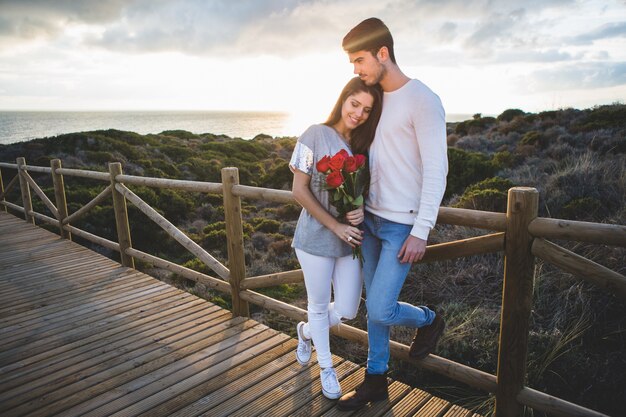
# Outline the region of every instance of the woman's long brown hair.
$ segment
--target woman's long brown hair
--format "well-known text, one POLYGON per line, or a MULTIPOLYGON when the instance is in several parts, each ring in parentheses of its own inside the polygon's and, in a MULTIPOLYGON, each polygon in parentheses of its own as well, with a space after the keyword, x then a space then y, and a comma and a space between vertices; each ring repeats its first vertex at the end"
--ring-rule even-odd
POLYGON ((351 96, 360 92, 364 92, 370 94, 374 98, 373 102, 372 109, 366 122, 356 128, 351 132, 350 139, 350 148, 354 154, 367 154, 369 147, 373 141, 377 125, 379 121, 382 109, 382 88, 377 84, 373 86, 368 86, 358 77, 353 77, 346 85, 343 89, 329 117, 323 124, 331 127, 341 119, 341 112, 344 102, 351 96))

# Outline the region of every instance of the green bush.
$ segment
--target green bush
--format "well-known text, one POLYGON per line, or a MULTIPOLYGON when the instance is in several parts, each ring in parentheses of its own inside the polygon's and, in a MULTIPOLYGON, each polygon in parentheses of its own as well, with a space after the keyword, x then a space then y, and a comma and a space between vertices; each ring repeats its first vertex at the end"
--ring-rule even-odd
POLYGON ((515 185, 510 180, 499 177, 494 177, 479 182, 467 188, 461 197, 458 203, 454 205, 456 207, 487 211, 506 212, 508 190, 515 185))
POLYGON ((487 156, 481 153, 475 152, 468 152, 455 148, 448 148, 449 171, 447 179, 447 186, 445 194, 447 198, 455 194, 459 194, 468 186, 482 180, 493 176, 498 168, 495 163, 487 156))
POLYGON ((268 170, 266 175, 262 178, 261 182, 262 186, 266 188, 283 189, 291 189, 291 185, 293 180, 293 174, 290 169, 287 161, 283 160, 280 160, 268 170))
POLYGON ((607 215, 605 205, 600 201, 595 198, 589 197, 582 198, 577 198, 572 200, 563 206, 559 213, 559 217, 566 219, 581 221, 598 221, 607 215))
POLYGON ((548 146, 549 142, 544 134, 540 132, 536 131, 530 131, 525 133, 520 141, 520 145, 527 145, 535 147, 540 149, 544 149, 548 146))
POLYGON ((263 219, 262 221, 255 226, 254 230, 258 232, 271 233, 278 233, 280 225, 280 222, 275 220, 267 219, 263 219))
POLYGON ((626 105, 622 104, 615 104, 613 105, 607 105, 595 107, 591 110, 586 118, 579 123, 580 130, 587 131, 610 128, 617 128, 626 127, 626 105))
POLYGON ((507 109, 497 117, 498 122, 499 121, 504 121, 509 122, 513 120, 515 118, 519 116, 523 116, 527 113, 519 109, 507 109))

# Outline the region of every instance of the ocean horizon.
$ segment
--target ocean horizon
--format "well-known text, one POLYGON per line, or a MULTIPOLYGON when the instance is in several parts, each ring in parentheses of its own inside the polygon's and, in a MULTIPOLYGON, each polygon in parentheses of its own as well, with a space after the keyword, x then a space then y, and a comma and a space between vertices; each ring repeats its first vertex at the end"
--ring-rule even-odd
MULTIPOLYGON (((77 132, 113 129, 134 132, 140 134, 156 134, 169 130, 183 130, 198 134, 209 133, 217 135, 224 135, 234 138, 251 139, 260 134, 276 137, 297 137, 310 125, 321 121, 307 122, 286 112, 256 111, 24 111, 19 111, 0 111, 0 144, 7 144, 77 132)), ((456 122, 472 118, 471 114, 447 114, 445 122, 456 122)))

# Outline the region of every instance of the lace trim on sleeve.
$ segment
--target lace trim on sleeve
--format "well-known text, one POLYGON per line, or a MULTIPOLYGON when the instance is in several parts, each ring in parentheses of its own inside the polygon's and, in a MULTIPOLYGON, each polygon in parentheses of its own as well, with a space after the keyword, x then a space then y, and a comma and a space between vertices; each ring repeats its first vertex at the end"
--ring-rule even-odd
POLYGON ((313 151, 309 147, 298 141, 294 149, 289 165, 292 171, 296 169, 308 175, 312 175, 313 171, 313 151))

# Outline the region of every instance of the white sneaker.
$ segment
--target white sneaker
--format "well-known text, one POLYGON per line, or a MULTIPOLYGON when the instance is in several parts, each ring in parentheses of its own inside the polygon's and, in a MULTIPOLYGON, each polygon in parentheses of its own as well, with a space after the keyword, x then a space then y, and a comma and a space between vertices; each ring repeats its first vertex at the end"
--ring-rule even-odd
POLYGON ((298 341, 298 345, 296 351, 296 359, 300 365, 306 365, 310 361, 312 352, 311 339, 308 339, 304 336, 303 331, 304 322, 299 322, 297 326, 298 341))
POLYGON ((322 369, 320 375, 322 388, 322 392, 325 397, 332 400, 340 398, 342 394, 341 388, 338 381, 336 373, 334 368, 330 367, 328 368, 322 369))

